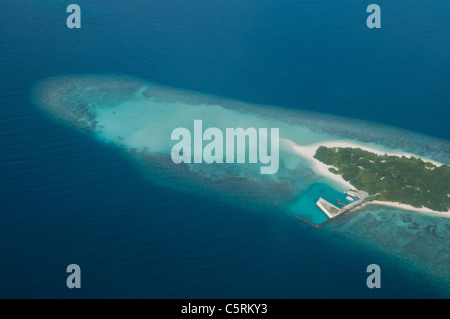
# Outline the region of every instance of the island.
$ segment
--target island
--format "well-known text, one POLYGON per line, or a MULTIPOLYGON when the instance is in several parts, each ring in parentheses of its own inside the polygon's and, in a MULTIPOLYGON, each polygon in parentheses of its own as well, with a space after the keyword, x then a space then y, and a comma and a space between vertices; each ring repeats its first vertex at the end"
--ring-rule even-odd
POLYGON ((380 155, 359 148, 339 147, 330 147, 320 146, 313 157, 330 167, 328 171, 340 175, 358 189, 363 190, 372 195, 377 195, 374 199, 382 201, 397 202, 419 208, 425 207, 437 211, 448 211, 450 207, 450 166, 444 165, 437 166, 432 163, 413 156, 409 157, 404 156, 380 155))
POLYGON ((231 198, 242 198, 245 202, 249 200, 264 207, 277 207, 282 210, 293 211, 319 224, 327 218, 331 219, 369 204, 385 204, 407 209, 441 214, 450 217, 448 210, 450 194, 448 166, 410 154, 383 153, 389 146, 388 139, 398 140, 393 145, 403 144, 413 150, 424 150, 430 143, 435 152, 441 147, 442 153, 432 154, 449 166, 450 143, 437 141, 420 135, 404 136, 404 132, 356 122, 347 133, 348 120, 337 121, 332 117, 285 111, 280 108, 262 107, 163 86, 140 79, 125 76, 79 75, 54 77, 39 81, 33 88, 33 103, 48 115, 63 123, 90 133, 98 140, 116 146, 142 165, 146 175, 160 184, 175 189, 198 185, 199 189, 209 189, 215 194, 231 198), (282 164, 276 166, 276 174, 261 174, 261 170, 253 165, 218 165, 220 157, 213 164, 183 161, 183 166, 173 162, 172 154, 174 143, 171 137, 175 128, 189 128, 199 120, 208 128, 270 127, 281 134, 279 148, 282 164), (354 136, 353 131, 360 132, 358 139, 346 140, 328 140, 332 137, 354 136), (327 190, 333 190, 340 195, 327 195, 327 190), (346 148, 370 152, 360 154, 346 148), (311 206, 313 201, 320 211, 311 206), (311 167, 316 174, 309 172, 311 167))
POLYGON ((288 139, 283 139, 283 143, 289 147, 295 153, 310 160, 316 173, 333 180, 348 189, 351 194, 356 194, 357 200, 341 208, 337 214, 328 202, 328 207, 324 207, 324 202, 321 198, 317 204, 331 219, 340 215, 370 204, 386 205, 409 210, 434 214, 450 218, 450 166, 406 153, 389 153, 347 141, 327 141, 313 145, 301 146, 288 139))

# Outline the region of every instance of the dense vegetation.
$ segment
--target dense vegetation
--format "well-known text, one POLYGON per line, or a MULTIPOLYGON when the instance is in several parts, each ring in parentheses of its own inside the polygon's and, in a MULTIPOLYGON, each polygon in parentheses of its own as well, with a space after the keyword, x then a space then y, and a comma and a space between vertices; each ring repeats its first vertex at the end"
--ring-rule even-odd
POLYGON ((393 201, 411 205, 415 207, 424 207, 439 211, 448 211, 450 207, 450 166, 444 165, 438 167, 433 164, 414 157, 409 158, 385 155, 381 156, 358 148, 329 148, 320 146, 314 157, 325 164, 333 166, 330 171, 341 176, 359 189, 366 191, 370 194, 378 194, 378 200, 393 201))

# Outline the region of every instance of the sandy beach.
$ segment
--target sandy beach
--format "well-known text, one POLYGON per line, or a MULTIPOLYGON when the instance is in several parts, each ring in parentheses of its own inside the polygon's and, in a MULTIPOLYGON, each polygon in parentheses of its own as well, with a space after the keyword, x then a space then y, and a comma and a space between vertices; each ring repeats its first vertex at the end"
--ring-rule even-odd
POLYGON ((450 210, 446 212, 443 212, 435 211, 425 207, 420 208, 416 207, 407 204, 403 204, 396 202, 392 202, 375 200, 366 203, 354 209, 355 210, 357 210, 365 207, 368 205, 380 205, 392 207, 406 210, 411 211, 420 212, 443 217, 450 218, 450 210))
MULTIPOLYGON (((340 175, 334 174, 329 171, 332 166, 323 163, 314 158, 315 154, 319 146, 332 147, 341 147, 358 148, 380 155, 398 156, 400 157, 404 156, 408 158, 415 155, 405 153, 391 153, 385 152, 372 148, 360 145, 352 142, 344 141, 327 141, 309 145, 301 146, 288 139, 281 139, 281 142, 288 146, 293 152, 311 161, 313 165, 313 168, 316 173, 333 180, 347 188, 356 190, 357 188, 347 181, 340 175)), ((425 207, 419 208, 409 205, 396 202, 391 202, 375 200, 366 203, 355 209, 359 209, 371 204, 376 205, 382 205, 412 211, 420 212, 450 218, 450 210, 447 212, 438 212, 425 207)), ((441 166, 441 163, 426 159, 422 159, 437 166, 441 166)))
POLYGON ((340 175, 333 174, 329 170, 332 166, 323 163, 314 158, 316 151, 319 146, 327 146, 327 142, 309 145, 307 146, 301 146, 288 139, 281 139, 281 142, 288 146, 293 152, 305 158, 306 158, 312 162, 314 171, 318 174, 335 181, 341 185, 348 189, 357 189, 352 184, 347 181, 340 175))

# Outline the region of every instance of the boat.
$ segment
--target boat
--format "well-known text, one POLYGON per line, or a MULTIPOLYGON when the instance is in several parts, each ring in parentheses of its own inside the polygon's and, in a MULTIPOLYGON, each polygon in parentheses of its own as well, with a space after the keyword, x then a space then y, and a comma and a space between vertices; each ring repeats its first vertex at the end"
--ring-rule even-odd
POLYGON ((349 197, 353 199, 353 200, 357 200, 358 198, 353 192, 349 191, 345 191, 344 193, 349 197))
POLYGON ((348 196, 345 198, 350 201, 354 201, 354 199, 352 197, 348 196))
POLYGON ((336 199, 337 204, 342 205, 344 206, 345 204, 345 202, 342 202, 338 199, 336 199))

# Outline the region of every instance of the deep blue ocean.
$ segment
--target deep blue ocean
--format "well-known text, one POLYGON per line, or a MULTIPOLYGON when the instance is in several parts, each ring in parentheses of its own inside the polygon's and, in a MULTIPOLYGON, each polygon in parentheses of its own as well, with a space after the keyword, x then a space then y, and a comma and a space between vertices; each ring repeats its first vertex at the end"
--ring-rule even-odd
POLYGON ((1 0, 0 8, 0 298, 7 298, 132 298, 404 298, 443 297, 424 274, 405 271, 395 260, 367 249, 356 249, 345 241, 333 240, 290 216, 238 208, 207 195, 178 192, 160 187, 148 180, 125 154, 82 133, 64 126, 50 118, 33 106, 30 94, 34 83, 46 77, 79 73, 120 73, 168 85, 245 101, 340 115, 387 124, 449 140, 450 96, 450 1, 377 1, 382 10, 382 29, 372 30, 366 27, 366 7, 373 1, 176 0, 127 1, 111 0, 76 0, 82 10, 82 29, 70 30, 66 27, 66 4, 56 1, 31 1, 1 0), (366 266, 373 263, 382 266, 382 289, 371 290, 366 287, 366 266), (71 290, 66 287, 66 266, 73 263, 81 266, 83 288, 71 290))

